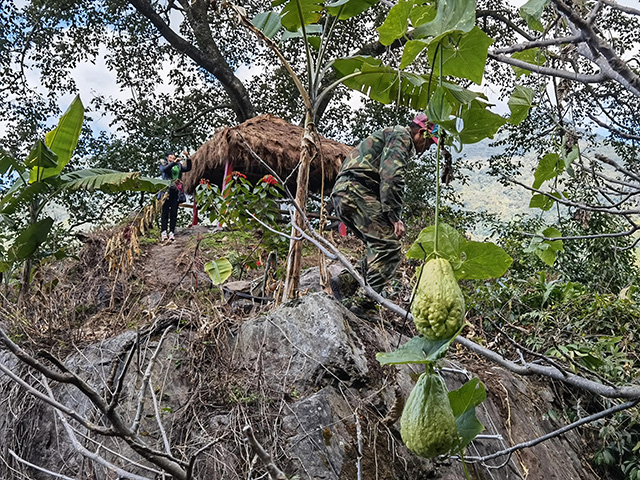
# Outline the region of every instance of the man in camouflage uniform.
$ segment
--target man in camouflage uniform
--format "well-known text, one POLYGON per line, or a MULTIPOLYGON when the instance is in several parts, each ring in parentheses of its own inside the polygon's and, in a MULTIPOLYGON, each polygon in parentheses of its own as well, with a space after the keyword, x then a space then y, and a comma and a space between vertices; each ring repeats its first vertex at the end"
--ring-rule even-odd
MULTIPOLYGON (((422 153, 438 141, 433 135, 436 127, 421 113, 407 127, 395 126, 376 131, 357 146, 343 162, 331 195, 335 212, 342 222, 366 244, 365 258, 361 262, 360 267, 369 286, 380 294, 386 283, 392 279, 401 260, 401 245, 399 239, 403 236, 405 229, 401 217, 404 193, 405 177, 408 161, 413 155, 422 153)), ((346 270, 330 281, 337 300, 354 294, 358 286, 346 270)))

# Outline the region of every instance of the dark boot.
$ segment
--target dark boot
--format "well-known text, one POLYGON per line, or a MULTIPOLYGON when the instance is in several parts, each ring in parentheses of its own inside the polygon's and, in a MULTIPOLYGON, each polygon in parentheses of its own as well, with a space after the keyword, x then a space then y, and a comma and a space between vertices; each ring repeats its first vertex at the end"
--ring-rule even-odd
POLYGON ((359 296, 354 299, 352 304, 349 308, 350 311, 359 317, 370 321, 374 321, 375 319, 379 318, 379 312, 377 304, 374 300, 364 296, 359 296))
POLYGON ((347 270, 343 270, 339 275, 335 276, 330 279, 330 285, 333 295, 338 301, 342 301, 346 298, 350 297, 355 294, 360 285, 357 281, 347 270))

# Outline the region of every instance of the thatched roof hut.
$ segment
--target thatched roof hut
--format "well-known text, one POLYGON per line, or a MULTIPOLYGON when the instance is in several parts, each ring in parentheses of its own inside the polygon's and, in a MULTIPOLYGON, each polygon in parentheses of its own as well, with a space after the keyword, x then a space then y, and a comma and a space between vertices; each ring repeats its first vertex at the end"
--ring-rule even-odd
MULTIPOLYGON (((213 137, 199 148, 192 157, 193 163, 192 170, 183 175, 186 193, 192 193, 203 178, 221 186, 225 175, 225 168, 241 172, 254 183, 270 172, 261 162, 253 157, 244 142, 263 160, 271 166, 282 179, 286 179, 297 165, 300 158, 300 147, 303 129, 272 115, 261 115, 234 127, 226 127, 217 131, 213 137)), ((321 153, 324 160, 325 192, 328 193, 345 157, 354 148, 321 136, 321 153)), ((319 157, 311 165, 309 177, 309 187, 311 191, 319 192, 321 187, 322 171, 319 157)), ((297 174, 293 174, 288 184, 294 193, 297 174)))

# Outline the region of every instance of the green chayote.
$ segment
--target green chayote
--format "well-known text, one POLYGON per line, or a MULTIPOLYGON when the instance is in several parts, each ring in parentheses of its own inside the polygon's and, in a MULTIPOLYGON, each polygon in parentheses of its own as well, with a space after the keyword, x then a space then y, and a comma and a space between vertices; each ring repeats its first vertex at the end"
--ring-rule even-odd
POLYGON ((431 340, 439 340, 452 338, 464 323, 465 305, 464 298, 449 261, 442 258, 434 258, 425 263, 419 282, 416 286, 416 293, 411 310, 417 330, 427 338, 431 340))
POLYGON ((448 397, 448 391, 443 379, 436 373, 423 373, 419 378, 417 383, 411 392, 404 408, 401 418, 401 436, 406 446, 414 453, 425 458, 430 458, 447 453, 451 450, 457 439, 457 424, 448 397))

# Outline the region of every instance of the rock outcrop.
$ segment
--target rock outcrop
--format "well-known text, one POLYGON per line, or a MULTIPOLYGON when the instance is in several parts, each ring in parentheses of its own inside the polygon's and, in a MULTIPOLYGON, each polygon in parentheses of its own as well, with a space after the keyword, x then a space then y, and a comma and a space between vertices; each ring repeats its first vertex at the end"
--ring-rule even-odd
MULTIPOLYGON (((400 441, 399 421, 386 426, 382 421, 392 407, 397 387, 406 398, 413 385, 412 375, 419 371, 418 367, 381 367, 375 358, 375 352, 392 350, 398 342, 398 334, 354 315, 325 293, 314 293, 289 302, 270 312, 218 330, 219 334, 202 339, 202 334, 188 328, 191 318, 183 312, 167 311, 155 317, 156 328, 141 332, 129 332, 84 349, 66 358, 64 363, 106 399, 113 391, 108 380, 121 372, 127 354, 135 344, 133 360, 127 371, 117 413, 130 425, 140 418, 139 437, 152 447, 163 451, 168 441, 172 455, 183 460, 185 471, 193 454, 200 452, 193 464, 193 478, 265 478, 266 469, 242 441, 241 426, 251 424, 264 448, 271 454, 275 464, 291 478, 320 480, 383 479, 464 479, 462 463, 454 459, 424 460, 410 453, 400 441), (141 385, 151 357, 157 351, 144 402, 140 405, 141 385), (162 343, 157 347, 165 326, 172 324, 162 343)), ((25 394, 9 376, 0 373, 0 438, 6 439, 0 448, 0 477, 9 479, 21 472, 33 479, 52 478, 26 463, 75 478, 115 479, 120 475, 82 456, 74 447, 53 408, 25 394)), ((559 427, 548 413, 554 408, 554 390, 534 379, 519 378, 454 348, 442 373, 450 389, 458 388, 470 376, 478 376, 487 386, 488 398, 477 410, 478 419, 487 427, 484 436, 471 444, 466 455, 485 455, 540 436, 559 427)), ((578 434, 572 433, 491 461, 486 465, 469 465, 471 478, 586 480, 597 478, 582 458, 583 444, 578 434)), ((86 429, 71 421, 78 441, 89 450, 139 477, 158 478, 157 469, 117 438, 88 435, 86 429)), ((55 399, 99 425, 110 425, 74 386, 51 383, 55 399)), ((0 362, 43 391, 40 376, 34 376, 7 351, 0 351, 0 362)))

